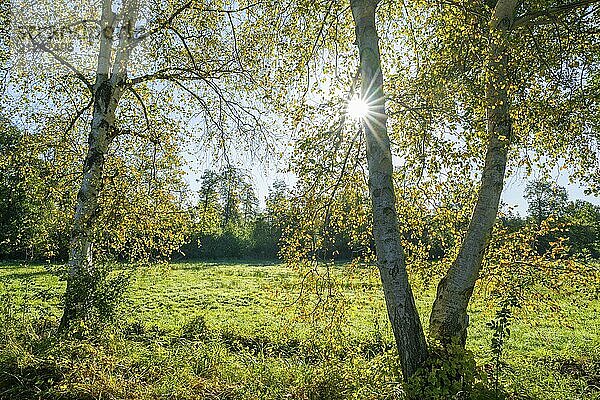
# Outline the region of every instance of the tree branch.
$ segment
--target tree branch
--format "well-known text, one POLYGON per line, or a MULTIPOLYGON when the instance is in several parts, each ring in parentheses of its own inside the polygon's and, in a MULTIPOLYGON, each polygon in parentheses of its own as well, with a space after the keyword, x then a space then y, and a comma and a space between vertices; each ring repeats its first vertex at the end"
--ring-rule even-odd
POLYGON ((78 111, 76 115, 71 120, 65 131, 65 134, 69 132, 74 128, 75 124, 83 114, 86 111, 92 106, 94 99, 92 95, 88 104, 79 110, 78 111))
POLYGON ((49 54, 57 61, 62 65, 72 71, 78 79, 82 81, 92 94, 93 92, 93 86, 81 72, 77 69, 72 64, 62 57, 54 50, 48 47, 44 44, 36 41, 29 31, 28 35, 32 44, 37 48, 49 54))
MULTIPOLYGON (((146 125, 146 129, 149 133, 151 131, 149 118, 146 106, 142 98, 141 97, 134 88, 130 86, 128 88, 132 93, 139 103, 142 109, 145 120, 146 125)), ((154 140, 150 139, 153 142, 154 144, 154 140)))
POLYGON ((209 12, 213 12, 230 14, 239 13, 245 11, 263 3, 265 2, 263 1, 258 1, 256 2, 239 8, 227 10, 225 9, 202 9, 196 8, 194 9, 209 12))
POLYGON ((530 26, 534 24, 540 24, 536 20, 543 17, 548 17, 551 19, 545 23, 550 23, 552 18, 555 18, 561 14, 580 8, 583 8, 591 5, 600 3, 600 0, 582 0, 549 8, 545 10, 527 13, 517 18, 516 19, 513 24, 513 28, 530 26))
POLYGON ((194 0, 189 0, 173 12, 169 17, 156 27, 145 33, 139 36, 135 40, 135 42, 138 43, 150 36, 170 26, 177 17, 187 9, 191 7, 194 0))
POLYGON ((173 27, 168 27, 168 29, 172 31, 179 39, 183 45, 186 52, 195 70, 198 70, 197 64, 195 58, 192 53, 188 45, 186 40, 181 34, 178 30, 173 27))
POLYGON ((211 78, 219 78, 219 74, 244 73, 236 69, 222 69, 214 71, 210 73, 202 72, 188 68, 167 68, 156 71, 156 72, 130 79, 126 83, 127 87, 154 80, 170 80, 174 79, 181 80, 199 80, 206 81, 211 78))

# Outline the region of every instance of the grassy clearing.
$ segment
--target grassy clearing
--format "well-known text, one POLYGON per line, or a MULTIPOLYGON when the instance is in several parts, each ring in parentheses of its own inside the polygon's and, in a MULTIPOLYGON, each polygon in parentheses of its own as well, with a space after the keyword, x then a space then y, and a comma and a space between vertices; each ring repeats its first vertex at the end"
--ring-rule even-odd
MULTIPOLYGON (((0 266, 0 399, 47 398, 51 399, 108 398, 146 399, 157 398, 192 399, 386 399, 401 398, 391 337, 377 275, 373 270, 335 266, 332 272, 338 279, 335 314, 311 313, 318 299, 308 288, 301 301, 296 303, 303 275, 281 265, 255 264, 180 263, 169 269, 146 269, 135 272, 117 323, 80 339, 57 341, 54 336, 59 314, 59 299, 65 285, 41 266, 6 264, 0 266)), ((557 399, 600 399, 600 300, 582 295, 559 299, 560 308, 542 306, 521 311, 516 320, 506 350, 502 381, 513 398, 557 399)), ((492 318, 494 309, 476 299, 471 309, 471 327, 468 347, 475 353, 478 363, 489 369, 491 332, 484 325, 492 318)), ((433 298, 433 289, 416 289, 421 316, 426 316, 433 298)))

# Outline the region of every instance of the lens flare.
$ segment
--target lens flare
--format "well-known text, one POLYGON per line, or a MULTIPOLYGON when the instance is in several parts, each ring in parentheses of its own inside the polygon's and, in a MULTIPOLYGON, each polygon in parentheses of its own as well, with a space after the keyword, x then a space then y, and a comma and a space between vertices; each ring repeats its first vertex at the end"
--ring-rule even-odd
POLYGON ((357 119, 364 119, 368 115, 370 110, 367 102, 359 97, 353 97, 348 103, 347 110, 347 114, 351 117, 357 119))

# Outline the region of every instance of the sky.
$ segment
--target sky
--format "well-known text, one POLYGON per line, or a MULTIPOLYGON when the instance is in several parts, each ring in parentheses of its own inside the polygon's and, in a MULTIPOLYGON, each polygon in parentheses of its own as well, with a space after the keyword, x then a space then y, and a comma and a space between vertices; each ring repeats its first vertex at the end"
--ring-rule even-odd
MULTIPOLYGON (((264 208, 267 195, 274 182, 279 180, 285 182, 290 187, 294 186, 296 179, 294 175, 284 172, 286 165, 282 159, 260 160, 255 157, 248 157, 234 164, 244 170, 249 174, 260 202, 260 206, 264 208)), ((196 190, 200 187, 198 181, 205 170, 210 169, 218 171, 221 167, 221 163, 215 162, 213 157, 208 154, 201 154, 197 155, 185 154, 184 159, 188 162, 184 167, 186 174, 184 178, 192 190, 196 190)))
MULTIPOLYGON (((507 178, 502 196, 502 200, 510 206, 516 206, 515 212, 524 217, 527 212, 527 202, 524 196, 525 187, 528 182, 536 179, 535 173, 532 177, 525 177, 522 175, 516 174, 507 178)), ((576 183, 570 183, 568 174, 563 171, 562 173, 553 173, 550 180, 566 189, 570 200, 584 200, 596 205, 600 205, 600 197, 588 195, 584 193, 585 188, 576 183)))
MULTIPOLYGON (((285 160, 270 160, 267 164, 255 159, 246 159, 240 166, 249 173, 255 187, 256 193, 261 203, 261 207, 265 207, 265 199, 274 182, 282 179, 291 188, 297 179, 291 174, 282 172, 285 168, 285 160)), ((502 201, 513 208, 514 213, 524 216, 527 214, 527 202, 524 197, 524 193, 527 183, 538 178, 535 172, 529 178, 523 172, 510 175, 505 182, 505 186, 502 196, 502 201)), ((566 189, 570 200, 584 200, 600 206, 600 197, 587 195, 583 192, 585 188, 576 183, 569 182, 568 171, 562 170, 551 174, 550 180, 566 189)), ((186 167, 186 180, 192 190, 197 190, 199 186, 197 181, 205 169, 218 169, 210 156, 185 157, 189 163, 186 167)))
MULTIPOLYGON (((290 187, 294 186, 296 179, 294 175, 284 172, 287 166, 285 157, 270 160, 266 163, 251 155, 247 156, 241 156, 236 166, 246 171, 251 178, 261 207, 265 207, 265 199, 274 182, 278 180, 283 181, 290 187)), ((528 176, 524 171, 517 171, 506 179, 501 201, 512 208, 512 212, 523 217, 527 215, 527 201, 524 197, 525 189, 528 183, 542 177, 542 173, 535 170, 535 165, 532 174, 528 176)), ((556 168, 550 175, 549 180, 566 189, 570 200, 584 200, 596 205, 600 205, 600 197, 584 194, 585 188, 569 181, 569 171, 556 168)), ((186 168, 187 173, 186 180, 193 191, 199 187, 197 181, 205 169, 219 170, 220 166, 212 157, 201 152, 198 156, 184 156, 189 164, 186 168)), ((290 137, 280 138, 276 139, 281 144, 281 148, 285 148, 290 141, 290 137)), ((307 100, 318 103, 317 94, 310 92, 307 100)), ((357 118, 348 111, 349 118, 357 118)), ((401 161, 394 157, 394 163, 401 161)), ((319 84, 327 86, 328 82, 319 84)), ((276 117, 276 121, 282 122, 276 117)))
MULTIPOLYGON (((284 159, 272 160, 267 164, 255 158, 250 158, 241 162, 241 167, 245 169, 251 177, 262 206, 270 188, 276 180, 282 180, 290 186, 294 185, 296 179, 293 175, 283 172, 286 166, 284 159)), ((527 182, 536 178, 535 174, 531 177, 525 177, 517 174, 508 178, 503 193, 503 201, 511 206, 516 206, 515 212, 525 216, 527 209, 527 204, 523 196, 527 182)), ((218 169, 214 167, 210 156, 194 156, 190 155, 183 156, 188 162, 186 169, 186 180, 193 191, 199 187, 197 181, 204 170, 209 168, 218 169)), ((566 188, 571 200, 582 199, 600 205, 600 198, 592 196, 585 196, 583 188, 576 184, 570 183, 567 174, 563 172, 554 174, 552 178, 557 184, 566 188)), ((322 93, 329 93, 330 78, 318 84, 322 93)), ((320 102, 319 90, 309 92, 308 100, 320 102)))

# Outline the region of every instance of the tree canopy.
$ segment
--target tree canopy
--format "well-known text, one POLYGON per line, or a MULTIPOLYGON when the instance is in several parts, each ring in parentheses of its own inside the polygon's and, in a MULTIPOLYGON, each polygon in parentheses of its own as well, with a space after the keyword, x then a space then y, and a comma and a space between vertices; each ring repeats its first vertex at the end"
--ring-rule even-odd
POLYGON ((317 273, 320 265, 343 258, 377 265, 404 380, 435 372, 437 345, 445 352, 464 349, 469 325, 468 304, 484 279, 507 308, 527 301, 526 294, 564 287, 556 274, 564 274, 578 285, 598 272, 578 261, 598 256, 598 207, 581 201, 569 202, 566 190, 543 179, 527 184, 528 218, 503 216, 501 199, 507 179, 521 174, 547 176, 560 169, 596 196, 600 191, 600 2, 549 0, 404 1, 344 0, 275 2, 165 0, 14 1, 0 7, 0 61, 3 73, 0 130, 0 246, 1 256, 67 260, 63 275, 67 282, 60 332, 108 307, 102 291, 119 292, 125 279, 110 277, 103 266, 109 261, 154 261, 173 257, 280 256, 290 264, 318 275, 317 285, 331 282, 317 273), (296 177, 294 187, 274 182, 263 206, 249 172, 236 164, 241 157, 285 159, 284 173, 296 177), (428 333, 424 331, 411 286, 416 281, 439 282, 429 318, 428 333), (186 155, 197 149, 220 160, 203 172, 195 187, 186 182, 186 155), (360 113, 348 111, 351 104, 360 106, 360 113))

